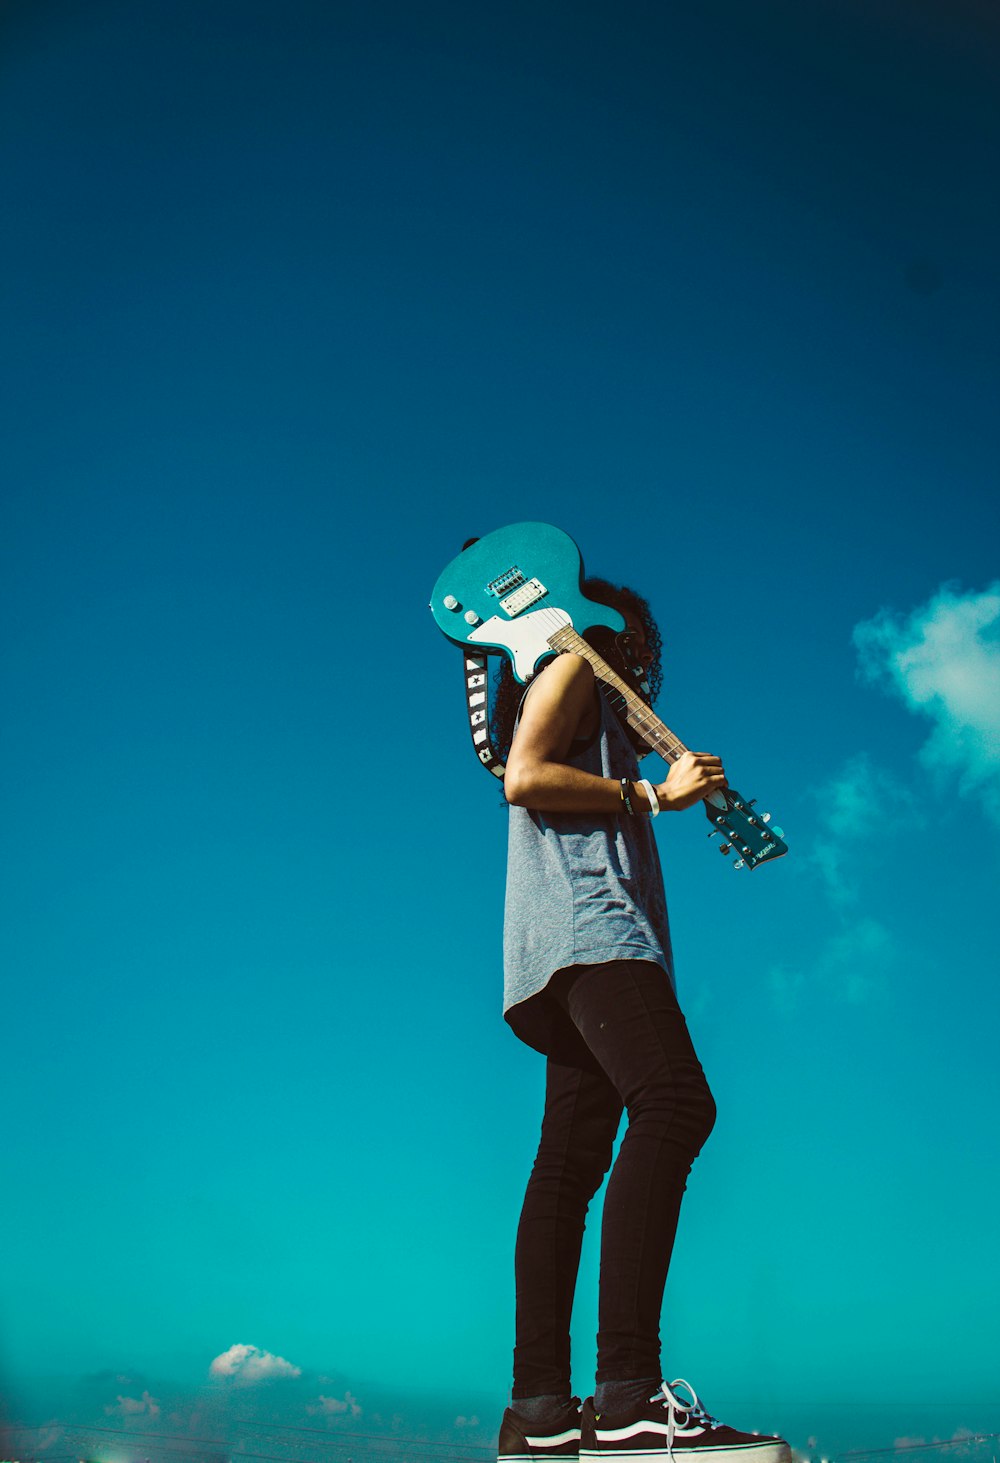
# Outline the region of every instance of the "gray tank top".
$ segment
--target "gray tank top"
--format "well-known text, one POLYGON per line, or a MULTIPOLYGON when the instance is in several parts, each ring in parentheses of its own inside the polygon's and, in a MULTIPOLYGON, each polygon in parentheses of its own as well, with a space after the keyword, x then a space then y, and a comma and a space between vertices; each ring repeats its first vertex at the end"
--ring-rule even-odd
MULTIPOLYGON (((555 972, 569 966, 632 959, 655 961, 674 979, 667 910, 659 858, 649 815, 542 812, 512 805, 510 811, 504 931, 504 1017, 521 1040, 541 1051, 546 1051, 550 1016, 545 999, 537 1000, 555 972)), ((600 691, 601 726, 598 735, 567 758, 568 764, 601 777, 639 777, 637 759, 622 724, 600 691)))

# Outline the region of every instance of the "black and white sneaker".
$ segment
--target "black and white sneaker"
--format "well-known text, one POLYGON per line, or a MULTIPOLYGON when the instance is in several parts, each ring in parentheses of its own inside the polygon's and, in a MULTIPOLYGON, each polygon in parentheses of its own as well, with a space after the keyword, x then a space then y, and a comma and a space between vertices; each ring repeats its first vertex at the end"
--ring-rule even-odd
POLYGON ((551 1423, 541 1426, 529 1423, 509 1407, 504 1413, 499 1438, 498 1463, 531 1463, 535 1460, 543 1460, 547 1463, 578 1463, 581 1432, 580 1399, 574 1397, 551 1423))
POLYGON ((692 1387, 682 1379, 663 1384, 646 1405, 614 1416, 595 1412, 592 1397, 583 1402, 580 1463, 615 1458, 627 1459, 631 1463, 696 1463, 703 1458, 706 1463, 792 1463, 789 1445, 781 1437, 737 1431, 707 1414, 692 1387))

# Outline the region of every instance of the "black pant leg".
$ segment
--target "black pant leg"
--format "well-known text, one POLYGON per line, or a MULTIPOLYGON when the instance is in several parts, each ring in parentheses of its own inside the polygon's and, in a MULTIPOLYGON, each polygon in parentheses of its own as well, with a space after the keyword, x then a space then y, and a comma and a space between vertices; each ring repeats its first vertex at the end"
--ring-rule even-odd
POLYGON ((540 1143, 522 1207, 515 1250, 515 1276, 517 1308, 513 1398, 570 1392, 570 1321, 587 1210, 609 1167, 623 1104, 613 1086, 567 1024, 558 1059, 548 1058, 545 1107, 540 1143))
POLYGON ((571 980, 557 982, 553 991, 627 1108, 628 1126, 607 1188, 602 1229, 597 1381, 602 1382, 660 1375, 660 1310, 687 1176, 715 1121, 715 1104, 666 973, 652 962, 624 961, 576 969, 571 980))

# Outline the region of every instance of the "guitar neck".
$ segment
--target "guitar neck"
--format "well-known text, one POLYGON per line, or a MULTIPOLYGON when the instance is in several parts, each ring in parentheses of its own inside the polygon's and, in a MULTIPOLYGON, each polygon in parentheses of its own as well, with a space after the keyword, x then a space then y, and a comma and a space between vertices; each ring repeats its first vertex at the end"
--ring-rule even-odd
POLYGON ((671 764, 688 748, 655 714, 648 705, 571 626, 563 626, 548 638, 548 644, 558 652, 570 652, 578 654, 591 664, 597 677, 611 692, 611 699, 617 703, 616 709, 624 710, 627 722, 650 748, 671 764))

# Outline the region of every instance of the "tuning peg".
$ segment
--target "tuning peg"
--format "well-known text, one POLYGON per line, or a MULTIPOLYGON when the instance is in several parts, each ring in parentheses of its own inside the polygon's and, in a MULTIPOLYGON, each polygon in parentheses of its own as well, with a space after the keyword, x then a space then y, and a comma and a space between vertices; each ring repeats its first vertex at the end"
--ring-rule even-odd
POLYGON ((777 825, 775 825, 772 830, 776 837, 783 840, 783 829, 777 825))
POLYGON ((731 845, 728 843, 723 842, 723 843, 719 845, 719 850, 723 855, 727 855, 731 850, 731 845))
POLYGON ((770 822, 771 816, 772 816, 770 812, 765 812, 762 816, 762 820, 765 824, 770 822))
POLYGON ((745 862, 743 859, 739 859, 732 865, 736 869, 740 869, 745 866, 745 862))

